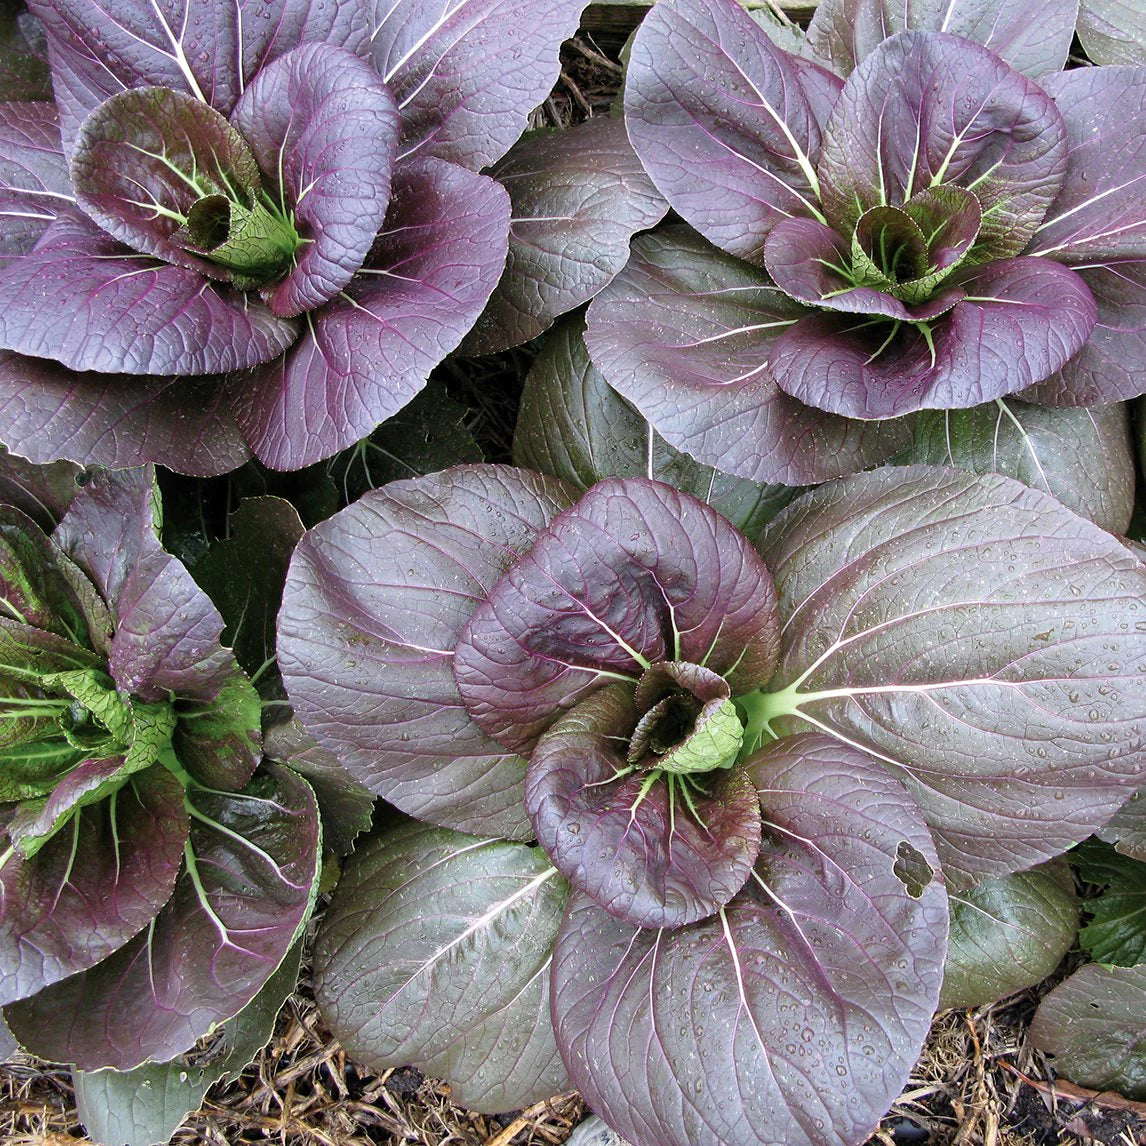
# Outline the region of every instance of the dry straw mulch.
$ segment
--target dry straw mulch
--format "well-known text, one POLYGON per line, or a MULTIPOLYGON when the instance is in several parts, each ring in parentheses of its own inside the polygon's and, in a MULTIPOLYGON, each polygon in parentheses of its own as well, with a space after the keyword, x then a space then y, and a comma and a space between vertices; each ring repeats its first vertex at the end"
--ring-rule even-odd
MULTIPOLYGON (((282 1013, 273 1039, 239 1078, 213 1088, 203 1109, 188 1117, 172 1141, 179 1146, 242 1146, 271 1143, 294 1146, 554 1146, 566 1142, 586 1110, 577 1094, 563 1095, 524 1110, 490 1117, 451 1106, 448 1086, 407 1067, 373 1075, 357 1069, 323 1027, 304 980, 282 1013)), ((1026 1039, 1025 1030, 1039 993, 1034 990, 978 1010, 942 1012, 901 1096, 868 1146, 1066 1146, 1089 1141, 1105 1146, 1146 1146, 1146 1106, 1048 1081, 1054 1076, 1044 1058, 1026 1039)), ((74 1111, 68 1071, 25 1060, 0 1068, 0 1142, 7 1146, 62 1146, 85 1140, 74 1111)))

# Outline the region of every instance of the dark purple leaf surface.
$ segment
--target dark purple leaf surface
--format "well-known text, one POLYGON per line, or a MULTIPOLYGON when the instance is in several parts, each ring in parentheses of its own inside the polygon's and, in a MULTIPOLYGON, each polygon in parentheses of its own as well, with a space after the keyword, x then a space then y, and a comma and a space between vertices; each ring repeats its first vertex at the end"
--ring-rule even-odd
POLYGON ((344 293, 308 318, 306 333, 283 356, 235 382, 231 396, 236 417, 259 459, 274 469, 295 469, 318 461, 359 440, 400 409, 423 388, 431 369, 456 347, 482 311, 504 267, 509 219, 508 195, 494 180, 437 159, 419 159, 396 168, 387 222, 366 266, 352 281, 344 293))
POLYGON ((189 94, 158 86, 124 91, 99 106, 81 125, 70 164, 77 203, 102 229, 132 249, 218 279, 230 280, 229 271, 192 251, 180 238, 182 223, 165 212, 186 216, 199 198, 233 189, 234 196, 253 201, 260 184, 259 168, 247 142, 218 111, 189 94))
POLYGON ((679 214, 714 244, 731 254, 759 262, 764 239, 775 222, 791 216, 819 217, 820 188, 815 171, 821 144, 820 124, 801 82, 802 71, 733 0, 661 0, 645 18, 633 42, 625 86, 625 120, 633 146, 657 187, 679 214))
POLYGON ((157 765, 133 777, 117 794, 99 806, 83 810, 30 860, 11 849, 0 872, 4 908, 0 916, 0 997, 6 1003, 33 995, 44 987, 95 965, 146 927, 172 894, 189 831, 181 784, 165 769, 157 765))
POLYGON ((907 425, 869 425, 811 410, 780 391, 765 364, 777 336, 807 312, 786 298, 760 270, 716 251, 697 234, 679 226, 636 238, 629 265, 593 300, 585 339, 594 363, 611 385, 632 403, 669 444, 706 464, 754 481, 796 485, 822 481, 886 461, 910 437, 907 425))
POLYGON ((1082 0, 1079 9, 1077 34, 1088 57, 1098 65, 1133 65, 1146 63, 1146 11, 1133 0, 1082 0))
POLYGON ((668 445, 636 410, 617 394, 590 361, 582 337, 584 325, 580 316, 572 316, 552 329, 526 378, 514 434, 514 463, 559 477, 584 490, 604 477, 652 477, 709 503, 750 539, 796 492, 783 485, 767 485, 737 478, 702 465, 668 445))
POLYGON ((1098 833, 1101 838, 1116 844, 1117 850, 1139 860, 1146 861, 1146 799, 1140 794, 1136 794, 1122 806, 1114 816, 1098 833))
POLYGON ((260 72, 240 98, 231 118, 251 147, 271 187, 278 185, 304 244, 284 281, 266 289, 267 301, 276 315, 295 316, 332 298, 344 288, 361 265, 384 221, 390 193, 390 177, 398 143, 399 115, 394 99, 371 66, 346 50, 322 44, 308 44, 289 53, 260 72))
POLYGON ((314 955, 316 997, 328 1024, 355 1060, 377 1070, 413 1062, 450 1081, 453 1100, 486 1112, 522 1106, 569 1088, 549 1020, 549 972, 552 946, 568 893, 566 884, 539 848, 408 824, 372 839, 357 852, 339 883, 338 896, 324 916, 314 955))
POLYGON ((169 691, 194 700, 211 700, 235 669, 233 654, 219 644, 223 621, 208 597, 200 590, 182 563, 164 551, 156 535, 154 475, 149 467, 141 470, 98 472, 72 504, 53 536, 53 544, 87 573, 111 609, 115 629, 107 665, 118 687, 148 702, 167 699, 169 691))
POLYGON ((68 462, 60 462, 45 466, 34 465, 13 454, 0 452, 0 503, 13 506, 30 516, 45 533, 50 533, 81 488, 78 479, 83 472, 79 467, 68 462))
POLYGON ((1030 1037, 1038 1048, 1054 1056, 1056 1073, 1082 1086, 1100 1090, 1117 1090, 1131 1098, 1146 1098, 1146 963, 1133 967, 1107 967, 1094 963, 1085 965, 1048 994, 1041 1003, 1032 1024, 1030 1037))
POLYGON ((1030 247, 1031 253, 1047 254, 1066 263, 1092 265, 1125 258, 1146 256, 1146 142, 1138 128, 1146 114, 1146 72, 1141 68, 1081 68, 1047 78, 1043 85, 1056 102, 1065 124, 1069 151, 1065 179, 1030 247))
POLYGON ((296 717, 292 719, 267 727, 264 737, 264 752, 269 759, 284 763, 304 777, 315 791, 322 823, 324 852, 332 852, 339 857, 353 852, 356 837, 370 827, 375 796, 345 770, 332 752, 321 747, 305 730, 296 717))
POLYGON ((226 401, 220 378, 131 377, 70 371, 56 363, 0 350, 0 437, 13 451, 41 465, 63 459, 121 469, 158 461, 179 473, 208 477, 234 470, 249 458, 249 451, 226 401))
POLYGON ((826 128, 818 169, 827 221, 848 233, 866 208, 883 205, 897 206, 935 183, 951 183, 975 192, 982 206, 983 220, 977 245, 983 257, 1004 258, 1019 253, 1037 229, 1059 189, 1066 166, 1066 132, 1057 107, 1040 87, 1010 68, 985 48, 947 34, 904 32, 885 42, 863 61, 847 81, 826 128))
POLYGON ((287 578, 279 619, 278 662, 298 717, 321 746, 334 753, 356 779, 409 814, 450 827, 527 838, 533 833, 522 806, 525 762, 490 740, 469 718, 454 683, 452 660, 458 636, 474 608, 556 513, 574 500, 576 492, 560 481, 505 467, 465 466, 377 490, 311 531, 298 545, 287 578))
POLYGON ((693 792, 687 803, 680 790, 681 778, 661 778, 643 795, 645 775, 639 771, 621 779, 616 774, 626 769, 625 747, 640 714, 626 685, 614 684, 589 696, 553 725, 531 753, 524 801, 540 845, 567 880, 616 918, 639 927, 678 927, 712 915, 738 892, 748 878, 760 847, 760 811, 756 790, 740 768, 706 777, 709 794, 693 792))
POLYGON ((258 301, 224 286, 217 288, 192 269, 160 262, 125 248, 81 215, 68 212, 48 228, 34 252, 0 270, 0 341, 4 348, 39 357, 54 358, 71 369, 142 374, 203 374, 245 369, 276 356, 296 338, 294 321, 277 318, 258 301))
POLYGON ((783 333, 771 348, 768 363, 783 389, 801 402, 852 418, 892 418, 922 409, 974 406, 1026 388, 1062 367, 1085 343, 1095 323, 1096 305, 1083 279, 1072 270, 1052 261, 1020 256, 958 271, 947 282, 964 293, 962 300, 932 325, 930 345, 918 328, 902 325, 889 343, 890 323, 873 324, 859 316, 811 314, 783 333))
POLYGON ((489 735, 512 750, 528 751, 553 719, 587 693, 617 678, 635 681, 650 663, 668 660, 698 663, 727 678, 736 696, 767 682, 773 672, 777 647, 775 608, 771 576, 747 541, 707 505, 657 482, 637 478, 602 481, 542 530, 529 553, 511 567, 469 619, 455 644, 454 675, 470 716, 489 735))
POLYGON ((200 98, 225 115, 229 114, 248 81, 272 59, 304 42, 324 42, 357 50, 363 46, 367 30, 360 0, 271 0, 267 3, 236 0, 205 4, 184 0, 32 0, 28 7, 44 22, 52 50, 52 71, 56 99, 63 112, 64 137, 69 144, 84 117, 106 99, 129 87, 163 86, 200 98))
POLYGON ((1098 828, 1141 782, 1146 763, 1142 748, 1146 651, 1146 571, 1117 540, 1045 495, 1003 477, 919 467, 886 469, 825 486, 792 504, 769 526, 761 547, 776 578, 784 622, 782 663, 771 690, 782 690, 775 709, 803 714, 772 721, 779 734, 813 726, 875 755, 906 783, 931 825, 948 879, 964 885, 1031 866, 1062 851, 1098 828))
POLYGON ((1032 401, 1061 406, 1086 406, 1106 404, 1136 397, 1143 391, 1141 363, 1146 362, 1146 258, 1112 260, 1102 265, 1080 268, 1076 271, 1092 293, 1097 311, 1096 324, 1083 348, 1058 371, 1023 396, 1032 401))
POLYGON ((632 234, 657 224, 668 208, 643 170, 619 120, 603 117, 557 133, 547 133, 525 139, 488 173, 507 187, 512 207, 508 260, 501 281, 464 345, 465 353, 494 353, 526 341, 541 333, 555 318, 590 300, 626 263, 632 234))
POLYGON ((554 953, 552 1014, 572 1081, 609 1124, 638 1146, 690 1146, 702 1142, 840 1145, 862 1141, 898 1093, 926 1033, 938 995, 946 937, 946 902, 928 832, 900 787, 860 752, 807 736, 754 757, 752 768, 764 805, 765 841, 760 862, 744 891, 714 919, 673 931, 639 930, 614 920, 584 895, 573 897, 554 953), (907 887, 897 872, 905 855, 928 883, 907 887))
POLYGON ((807 43, 811 56, 845 76, 886 37, 907 29, 954 33, 988 47, 1013 68, 1033 77, 1062 69, 1069 51, 1078 6, 1074 0, 851 0, 821 0, 809 25, 807 43))
POLYGON ((99 964, 7 1009, 6 1017, 20 1041, 47 1058, 75 1063, 82 1069, 131 1069, 149 1058, 167 1060, 247 1005, 286 956, 310 913, 318 875, 320 830, 314 796, 305 782, 287 770, 272 765, 240 795, 190 789, 191 831, 183 868, 172 896, 151 927, 99 964))
POLYGON ((950 935, 939 1006, 965 1008, 983 1006, 1049 977, 1073 945, 1078 932, 1079 903, 1069 865, 1061 858, 1025 871, 985 881, 970 890, 950 896, 950 935))
POLYGON ((543 5, 526 0, 373 0, 371 45, 375 65, 397 98, 403 115, 403 155, 418 151, 477 171, 501 158, 526 128, 528 114, 549 94, 559 74, 558 47, 575 32, 586 0, 549 0, 543 5))
POLYGON ((21 254, 30 249, 47 225, 54 220, 59 209, 73 201, 67 167, 60 146, 55 107, 49 102, 0 102, 0 222, 4 236, 0 241, 0 256, 21 254))
POLYGON ((1011 399, 1001 399, 978 408, 921 413, 914 421, 915 441, 899 459, 913 463, 957 466, 978 473, 999 472, 1050 494, 1071 509, 1115 534, 1127 532, 1134 501, 1135 477, 1127 408, 1123 404, 1090 408, 1056 409, 1011 399))

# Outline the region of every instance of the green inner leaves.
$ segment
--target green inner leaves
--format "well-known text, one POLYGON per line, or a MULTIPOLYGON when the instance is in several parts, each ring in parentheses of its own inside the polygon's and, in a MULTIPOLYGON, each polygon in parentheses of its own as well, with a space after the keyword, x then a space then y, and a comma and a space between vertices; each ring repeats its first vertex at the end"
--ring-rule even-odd
POLYGON ((302 240, 280 189, 264 188, 263 175, 247 141, 218 111, 187 94, 160 87, 130 89, 108 99, 86 119, 79 134, 72 168, 78 204, 108 232, 137 249, 177 264, 220 268, 217 277, 230 280, 241 289, 259 286, 282 276, 292 267, 302 240))
POLYGON ((22 802, 8 830, 13 844, 26 856, 32 856, 68 822, 77 810, 113 795, 131 775, 152 765, 170 742, 176 719, 171 703, 142 704, 118 692, 109 676, 99 669, 78 669, 40 675, 36 687, 0 679, 0 737, 5 744, 4 769, 0 776, 0 800, 22 802))
POLYGON ((210 194, 196 201, 187 213, 180 234, 185 236, 187 247, 234 272, 233 281, 240 287, 260 285, 279 277, 288 270, 302 241, 291 219, 275 207, 256 198, 248 204, 221 194, 210 194))
POLYGON ((735 706, 729 697, 729 686, 720 676, 702 667, 684 662, 666 662, 653 665, 643 674, 637 693, 637 707, 644 710, 631 736, 627 756, 630 765, 640 770, 687 776, 731 767, 739 757, 743 741, 743 726, 735 706))
POLYGON ((879 206, 864 212, 856 224, 851 241, 852 267, 838 269, 855 285, 883 290, 911 306, 928 301, 951 274, 968 260, 981 226, 981 208, 974 194, 961 188, 938 185, 917 194, 901 206, 879 206))

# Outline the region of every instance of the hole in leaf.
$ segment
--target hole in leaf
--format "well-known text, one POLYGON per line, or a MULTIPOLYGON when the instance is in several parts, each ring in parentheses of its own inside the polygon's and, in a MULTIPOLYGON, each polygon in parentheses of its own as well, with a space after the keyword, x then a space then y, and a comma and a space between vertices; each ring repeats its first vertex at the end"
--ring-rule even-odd
POLYGON ((921 852, 906 841, 901 841, 897 847, 896 860, 893 866, 893 873, 898 878, 912 898, 919 898, 932 879, 935 872, 921 852))

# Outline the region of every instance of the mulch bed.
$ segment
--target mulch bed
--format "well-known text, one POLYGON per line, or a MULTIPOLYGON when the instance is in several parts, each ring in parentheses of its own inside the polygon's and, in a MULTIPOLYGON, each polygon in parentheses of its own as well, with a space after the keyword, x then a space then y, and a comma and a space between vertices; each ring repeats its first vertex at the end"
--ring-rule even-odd
MULTIPOLYGON (((575 1092, 521 1110, 488 1116, 452 1106, 448 1086, 408 1066, 374 1075, 355 1066, 323 1027, 305 977, 280 1016, 273 1039, 240 1077, 212 1088, 203 1109, 189 1116, 172 1141, 178 1146, 241 1146, 270 1143, 297 1146, 555 1146, 567 1141, 586 1109, 575 1092)), ((1026 1028, 1042 990, 1036 988, 980 1009, 941 1012, 903 1093, 870 1140, 869 1146, 1067 1146, 1088 1141, 1103 1146, 1146 1146, 1146 1106, 1111 1094, 1100 1095, 1054 1080, 1051 1066, 1026 1038, 1026 1028)), ((60 1146, 86 1140, 75 1113, 68 1070, 23 1058, 0 1068, 0 1142, 7 1146, 60 1146)))

